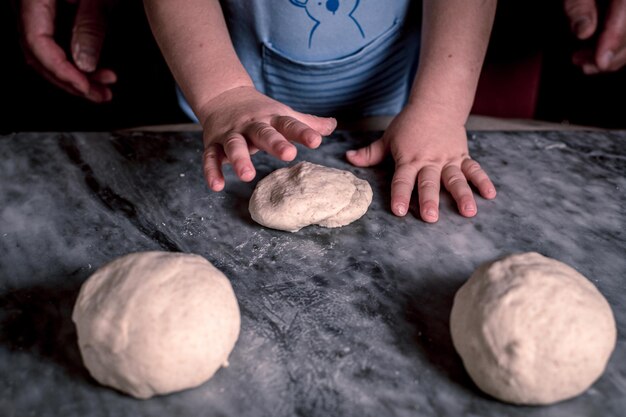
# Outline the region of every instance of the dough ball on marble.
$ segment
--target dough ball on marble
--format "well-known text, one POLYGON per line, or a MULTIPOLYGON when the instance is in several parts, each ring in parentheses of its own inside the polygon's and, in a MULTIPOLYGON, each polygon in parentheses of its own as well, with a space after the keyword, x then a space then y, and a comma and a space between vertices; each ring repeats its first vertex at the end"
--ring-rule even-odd
POLYGON ((358 178, 348 171, 326 167, 306 162, 301 162, 293 166, 276 170, 258 183, 250 199, 249 210, 253 220, 266 227, 295 232, 306 226, 315 225, 331 228, 344 226, 362 217, 366 212, 372 200, 372 190, 368 182, 358 178))
POLYGON ((585 391, 603 372, 616 343, 616 327, 611 308, 606 300, 592 283, 574 269, 560 262, 535 253, 514 254, 497 261, 480 266, 456 294, 451 314, 451 331, 453 343, 471 377, 481 390, 501 400, 513 403, 534 405, 549 404, 573 397, 585 391))
POLYGON ((228 365, 228 357, 234 346, 240 332, 240 315, 237 301, 229 280, 217 269, 199 255, 162 252, 145 252, 131 254, 117 259, 98 269, 82 286, 72 316, 77 328, 79 346, 84 363, 93 377, 101 383, 142 399, 198 386, 212 377, 220 367, 228 365))

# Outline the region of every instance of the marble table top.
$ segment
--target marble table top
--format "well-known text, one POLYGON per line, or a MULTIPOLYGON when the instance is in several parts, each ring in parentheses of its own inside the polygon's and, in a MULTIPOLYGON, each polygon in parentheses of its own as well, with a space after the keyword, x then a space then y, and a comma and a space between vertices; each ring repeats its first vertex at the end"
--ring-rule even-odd
MULTIPOLYGON (((337 230, 310 226, 294 234, 262 228, 251 220, 246 206, 255 183, 238 183, 228 168, 226 192, 208 192, 201 175, 201 140, 198 132, 160 133, 23 133, 0 137, 0 415, 5 417, 44 416, 543 416, 625 416, 626 407, 626 132, 470 132, 470 150, 496 182, 498 197, 493 201, 478 199, 478 217, 460 218, 449 196, 443 195, 440 222, 428 225, 412 215, 397 219, 389 210, 389 186, 393 164, 366 169, 353 168, 342 158, 345 150, 375 138, 375 133, 336 133, 317 151, 300 149, 298 159, 350 170, 371 183, 375 200, 364 218, 337 230), (568 263, 589 278, 610 301, 618 326, 618 342, 604 375, 582 396, 547 407, 520 407, 502 403, 480 392, 469 378, 451 343, 448 320, 454 294, 479 264, 512 252, 536 251, 568 263), (228 368, 220 370, 212 380, 195 389, 142 401, 97 384, 82 365, 70 314, 81 283, 100 266, 118 256, 144 250, 188 251, 205 257, 230 277, 242 311, 242 330, 228 368)), ((254 158, 260 178, 284 164, 259 153, 254 158)))

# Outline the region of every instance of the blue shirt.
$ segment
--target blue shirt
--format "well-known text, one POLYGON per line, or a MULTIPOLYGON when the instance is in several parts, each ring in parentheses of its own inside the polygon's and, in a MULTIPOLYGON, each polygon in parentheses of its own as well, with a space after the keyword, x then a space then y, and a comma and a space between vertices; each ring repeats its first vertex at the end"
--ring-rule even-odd
MULTIPOLYGON (((222 6, 232 41, 238 56, 259 91, 301 112, 344 118, 397 114, 405 103, 409 92, 419 52, 419 10, 420 2, 405 0, 221 0, 222 6)), ((181 103, 188 114, 192 111, 186 103, 181 103)))

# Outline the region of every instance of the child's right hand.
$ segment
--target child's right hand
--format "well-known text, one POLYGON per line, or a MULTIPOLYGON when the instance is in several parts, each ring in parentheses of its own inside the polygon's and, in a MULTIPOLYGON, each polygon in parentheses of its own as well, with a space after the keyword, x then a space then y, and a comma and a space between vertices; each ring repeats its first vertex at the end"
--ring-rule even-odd
POLYGON ((221 191, 225 184, 222 168, 222 163, 231 163, 237 176, 244 181, 251 181, 255 176, 255 169, 249 156, 260 149, 284 161, 291 161, 296 157, 297 149, 291 142, 300 143, 310 148, 316 148, 321 144, 322 136, 331 134, 338 124, 334 118, 324 118, 297 112, 285 105, 262 94, 252 87, 238 87, 226 91, 211 100, 199 109, 198 117, 203 127, 204 152, 203 157, 203 172, 209 187, 214 191, 221 191))

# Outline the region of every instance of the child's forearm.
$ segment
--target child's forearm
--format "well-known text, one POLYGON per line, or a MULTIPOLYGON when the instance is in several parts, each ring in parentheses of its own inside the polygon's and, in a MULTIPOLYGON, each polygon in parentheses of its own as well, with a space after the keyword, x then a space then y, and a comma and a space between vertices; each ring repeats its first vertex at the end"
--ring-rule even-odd
POLYGON ((496 0, 424 0, 423 15, 422 45, 420 55, 420 64, 408 103, 418 107, 425 106, 437 109, 437 114, 464 124, 471 109, 495 14, 496 0))
POLYGON ((182 2, 175 0, 144 0, 146 13, 155 37, 176 80, 192 108, 198 114, 203 105, 223 92, 232 88, 254 85, 235 52, 225 22, 222 10, 218 0, 189 0, 182 2))

